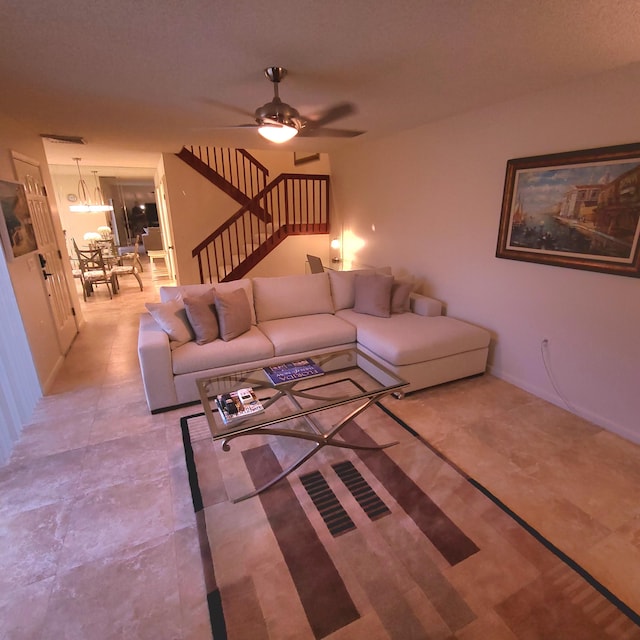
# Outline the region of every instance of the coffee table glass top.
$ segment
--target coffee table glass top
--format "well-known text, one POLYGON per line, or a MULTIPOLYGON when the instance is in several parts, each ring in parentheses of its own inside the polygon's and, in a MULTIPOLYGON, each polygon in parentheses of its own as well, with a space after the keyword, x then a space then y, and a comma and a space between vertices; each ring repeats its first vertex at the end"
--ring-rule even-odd
MULTIPOLYGON (((361 399, 378 399, 392 393, 402 393, 402 388, 408 383, 361 351, 354 348, 312 356, 313 361, 325 371, 324 375, 308 378, 274 386, 261 368, 224 375, 198 379, 196 383, 211 433, 214 439, 221 439, 233 434, 254 431, 331 408, 355 402, 361 399), (264 411, 225 424, 219 414, 216 403, 217 396, 251 386, 264 407, 264 411), (341 379, 353 380, 351 385, 338 384, 341 379)), ((282 364, 292 359, 282 358, 282 364)))

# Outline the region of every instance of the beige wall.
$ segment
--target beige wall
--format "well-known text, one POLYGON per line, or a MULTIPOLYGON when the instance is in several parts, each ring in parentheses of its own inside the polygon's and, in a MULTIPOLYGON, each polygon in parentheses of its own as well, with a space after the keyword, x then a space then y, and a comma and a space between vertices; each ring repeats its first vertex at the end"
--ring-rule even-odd
MULTIPOLYGON (((197 261, 191 254, 192 249, 239 209, 240 205, 213 185, 173 154, 164 154, 156 180, 156 184, 164 172, 166 178, 168 206, 170 212, 175 252, 176 279, 183 284, 200 282, 197 261)), ((295 273, 300 268, 304 269, 306 252, 329 257, 329 238, 325 234, 307 242, 288 237, 254 272, 262 274, 274 269, 273 275, 284 273, 295 273), (312 247, 314 251, 305 251, 306 246, 312 247)), ((330 172, 329 158, 323 153, 319 161, 294 166, 292 151, 264 151, 250 150, 257 160, 269 169, 269 181, 273 180, 281 173, 326 174, 330 172)))
MULTIPOLYGON (((37 255, 33 253, 18 258, 8 263, 8 269, 40 383, 45 390, 50 383, 63 359, 58 343, 57 335, 51 319, 47 295, 37 255)), ((16 180, 11 157, 11 151, 16 151, 40 163, 40 168, 49 194, 54 191, 41 139, 36 135, 23 130, 19 124, 0 115, 0 179, 16 180)), ((49 201, 57 233, 61 236, 55 199, 50 197, 49 201)))
MULTIPOLYGON (((49 311, 45 286, 36 254, 31 254, 6 262, 4 252, 0 250, 0 319, 3 329, 0 339, 0 439, 0 465, 7 460, 13 445, 19 436, 22 428, 30 419, 35 404, 54 376, 57 368, 63 360, 49 311)), ((16 181, 11 153, 15 151, 40 162, 47 189, 51 192, 51 182, 41 141, 37 135, 26 132, 20 124, 0 114, 0 179, 16 181)), ((53 202, 54 223, 57 218, 57 213, 53 202)))
POLYGON ((391 264, 396 272, 408 271, 418 277, 422 290, 446 302, 448 315, 466 319, 492 330, 494 337, 490 367, 494 374, 562 406, 545 370, 540 351, 542 338, 549 338, 551 370, 560 391, 579 414, 630 439, 640 442, 640 395, 637 390, 640 373, 640 279, 499 259, 495 255, 506 162, 513 158, 640 141, 640 125, 635 108, 640 98, 640 64, 623 70, 450 119, 379 141, 361 140, 332 155, 332 184, 340 218, 362 246, 355 255, 364 264, 391 264))

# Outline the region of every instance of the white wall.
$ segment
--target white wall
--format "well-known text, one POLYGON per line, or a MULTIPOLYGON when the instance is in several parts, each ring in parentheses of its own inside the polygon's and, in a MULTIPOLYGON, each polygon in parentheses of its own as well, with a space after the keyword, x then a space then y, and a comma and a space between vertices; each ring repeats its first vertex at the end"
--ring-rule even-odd
POLYGON ((309 273, 306 257, 307 254, 316 255, 322 259, 324 265, 331 265, 329 253, 329 237, 326 233, 316 235, 307 235, 291 236, 287 238, 254 267, 247 275, 247 277, 273 277, 309 273))
POLYGON ((358 140, 331 156, 334 197, 341 222, 363 245, 354 258, 366 264, 392 264, 395 273, 409 272, 417 276, 423 291, 446 302, 448 315, 469 320, 490 329, 494 336, 490 359, 492 373, 563 407, 547 376, 539 347, 543 338, 549 338, 551 370, 562 395, 580 415, 631 440, 640 442, 640 394, 637 389, 640 378, 640 283, 638 279, 494 258, 507 159, 640 141, 640 125, 635 108, 640 99, 640 64, 553 90, 442 121, 378 141, 358 140))

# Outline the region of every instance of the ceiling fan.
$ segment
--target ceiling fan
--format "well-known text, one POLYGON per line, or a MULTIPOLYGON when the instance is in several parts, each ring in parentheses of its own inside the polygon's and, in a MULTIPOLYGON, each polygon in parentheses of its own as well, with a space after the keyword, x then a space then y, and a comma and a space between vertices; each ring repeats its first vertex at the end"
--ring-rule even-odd
POLYGON ((313 118, 302 116, 295 108, 281 100, 279 96, 278 85, 287 76, 287 69, 273 66, 264 70, 265 75, 274 85, 274 96, 272 100, 257 108, 253 114, 242 111, 240 112, 255 118, 256 124, 237 125, 230 128, 256 128, 259 134, 271 142, 280 143, 286 142, 295 136, 306 137, 353 137, 361 135, 365 131, 359 131, 328 128, 325 126, 356 112, 353 105, 349 103, 340 103, 327 109, 317 117, 313 118))

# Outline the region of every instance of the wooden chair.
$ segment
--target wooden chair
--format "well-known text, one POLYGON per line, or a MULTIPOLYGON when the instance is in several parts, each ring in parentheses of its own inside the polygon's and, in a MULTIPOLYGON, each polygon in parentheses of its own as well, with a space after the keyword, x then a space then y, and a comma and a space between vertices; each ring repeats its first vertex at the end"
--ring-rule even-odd
POLYGON ((137 268, 139 272, 144 272, 142 264, 140 260, 139 252, 139 248, 142 241, 140 235, 137 235, 135 239, 134 248, 134 252, 126 252, 120 254, 120 264, 123 265, 127 262, 131 261, 133 265, 137 268))
POLYGON ((105 284, 112 300, 114 288, 114 277, 105 264, 101 249, 97 247, 86 250, 81 250, 74 241, 74 249, 76 253, 81 274, 81 281, 83 285, 83 295, 85 302, 88 296, 92 294, 94 286, 101 284, 105 284))
POLYGON ((107 268, 110 268, 121 263, 113 237, 95 241, 95 246, 101 250, 104 263, 107 268))
POLYGON ((124 260, 125 256, 120 256, 121 259, 119 264, 112 266, 110 271, 113 277, 114 286, 115 286, 117 292, 119 289, 119 277, 126 275, 132 275, 137 279, 141 292, 143 289, 143 284, 138 271, 142 271, 142 266, 139 258, 138 249, 138 239, 136 239, 133 261, 131 265, 124 264, 124 260))
POLYGON ((324 272, 324 267, 321 258, 316 256, 307 254, 307 260, 312 274, 316 273, 320 273, 324 272))

